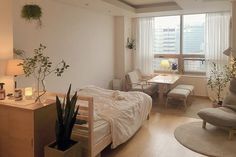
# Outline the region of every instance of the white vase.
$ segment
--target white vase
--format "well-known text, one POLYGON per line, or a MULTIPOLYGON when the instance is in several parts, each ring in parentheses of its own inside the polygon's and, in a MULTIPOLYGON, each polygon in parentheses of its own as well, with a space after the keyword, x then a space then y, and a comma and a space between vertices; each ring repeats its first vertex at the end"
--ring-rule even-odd
MULTIPOLYGON (((35 102, 43 103, 44 102, 45 94, 42 83, 40 82, 42 81, 35 80, 35 85, 34 96, 35 102)), ((45 85, 45 82, 44 83, 45 85)))

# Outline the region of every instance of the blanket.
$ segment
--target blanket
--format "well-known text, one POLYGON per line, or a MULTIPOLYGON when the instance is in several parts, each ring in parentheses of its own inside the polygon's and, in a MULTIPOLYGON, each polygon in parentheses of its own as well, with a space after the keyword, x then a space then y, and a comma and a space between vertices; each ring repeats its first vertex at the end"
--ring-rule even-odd
POLYGON ((130 139, 138 130, 146 119, 149 114, 151 110, 152 105, 152 101, 151 97, 141 92, 123 92, 104 89, 98 87, 92 86, 88 86, 78 91, 78 95, 88 96, 92 96, 94 99, 94 105, 95 115, 109 122, 111 129, 112 143, 111 147, 114 148, 130 139))

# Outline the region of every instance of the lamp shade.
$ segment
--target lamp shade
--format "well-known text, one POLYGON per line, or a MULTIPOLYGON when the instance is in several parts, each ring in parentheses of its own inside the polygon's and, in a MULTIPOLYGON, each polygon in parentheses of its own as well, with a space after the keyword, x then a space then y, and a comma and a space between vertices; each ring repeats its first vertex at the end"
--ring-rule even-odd
POLYGON ((170 68, 170 64, 169 60, 164 59, 164 60, 161 61, 160 66, 164 68, 170 68))
POLYGON ((224 54, 227 56, 230 56, 231 54, 232 48, 230 47, 226 49, 223 53, 224 54))
POLYGON ((6 75, 12 76, 16 76, 24 74, 23 67, 18 65, 21 63, 23 63, 23 60, 17 59, 10 59, 12 60, 8 60, 6 70, 6 75))

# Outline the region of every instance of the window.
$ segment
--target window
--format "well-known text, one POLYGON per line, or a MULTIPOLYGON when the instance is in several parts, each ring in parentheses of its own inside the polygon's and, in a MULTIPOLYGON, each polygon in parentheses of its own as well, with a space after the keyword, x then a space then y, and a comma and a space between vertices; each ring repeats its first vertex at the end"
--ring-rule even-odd
POLYGON ((154 46, 153 48, 155 53, 160 54, 179 54, 180 48, 180 16, 167 16, 165 17, 156 17, 155 20, 154 42, 154 46))
POLYGON ((205 59, 188 58, 184 58, 184 72, 187 73, 205 73, 206 66, 205 61, 205 59))
POLYGON ((178 64, 178 70, 179 72, 199 74, 205 74, 205 58, 204 51, 205 43, 204 39, 205 33, 205 14, 196 14, 192 15, 170 16, 160 17, 156 17, 155 20, 154 41, 154 45, 153 49, 155 53, 153 64, 155 71, 159 72, 168 71, 164 69, 160 66, 161 60, 165 59, 169 60, 170 64, 174 63, 178 64))
POLYGON ((205 43, 204 41, 205 23, 205 14, 198 14, 194 15, 184 15, 183 18, 183 54, 204 54, 204 47, 205 43))
POLYGON ((176 64, 178 63, 178 58, 165 58, 157 57, 155 58, 154 59, 153 64, 153 68, 157 71, 162 72, 166 72, 167 70, 167 68, 166 67, 162 67, 161 65, 161 61, 164 60, 168 60, 169 62, 169 64, 177 63, 176 64))
POLYGON ((184 73, 200 73, 204 74, 206 68, 204 51, 205 43, 204 37, 205 35, 205 14, 195 14, 193 15, 184 15, 183 18, 183 49, 182 51, 184 55, 184 73))

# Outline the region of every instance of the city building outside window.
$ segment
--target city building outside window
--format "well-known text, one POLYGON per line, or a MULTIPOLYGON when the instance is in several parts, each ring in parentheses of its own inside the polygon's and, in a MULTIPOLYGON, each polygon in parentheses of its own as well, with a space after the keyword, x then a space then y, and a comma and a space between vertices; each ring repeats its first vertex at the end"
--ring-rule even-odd
POLYGON ((205 75, 205 56, 204 52, 205 42, 204 37, 205 39, 205 14, 194 14, 192 15, 167 16, 159 17, 155 17, 155 22, 154 39, 153 50, 155 54, 153 64, 155 72, 166 72, 167 70, 162 68, 160 65, 161 60, 165 59, 169 60, 170 64, 178 64, 178 72, 188 74, 188 73, 195 74, 200 74, 205 75))

